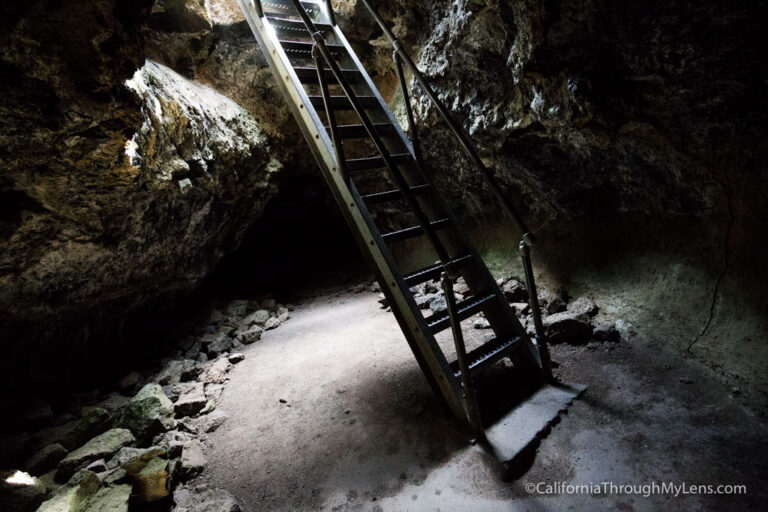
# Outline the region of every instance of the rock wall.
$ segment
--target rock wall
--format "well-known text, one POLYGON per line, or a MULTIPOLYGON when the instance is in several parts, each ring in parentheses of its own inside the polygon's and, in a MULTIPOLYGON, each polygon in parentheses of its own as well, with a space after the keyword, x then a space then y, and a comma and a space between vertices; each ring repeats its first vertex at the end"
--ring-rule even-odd
POLYGON ((3 381, 56 378, 62 374, 109 369, 108 361, 118 357, 132 327, 143 323, 144 332, 156 330, 158 319, 207 276, 222 256, 236 248, 275 191, 274 176, 282 167, 271 147, 267 132, 251 113, 226 96, 151 60, 146 60, 143 31, 153 2, 98 1, 57 3, 43 1, 3 4, 0 41, 0 166, 0 332, 3 381))
MULTIPOLYGON (((542 280, 591 292, 634 321, 634 334, 665 349, 686 351, 734 382, 744 378, 758 402, 765 402, 764 362, 768 359, 768 302, 762 289, 768 275, 760 256, 768 253, 768 230, 762 220, 768 213, 766 91, 768 60, 760 45, 761 19, 766 19, 766 2, 645 2, 641 4, 603 0, 582 2, 474 1, 376 2, 448 108, 462 121, 509 198, 541 239, 537 254, 542 280)), ((456 147, 445 143, 450 137, 424 94, 412 84, 412 101, 434 176, 464 216, 493 226, 500 222, 498 210, 488 198, 480 178, 456 147)), ((344 2, 345 22, 360 40, 371 39, 380 82, 391 83, 390 55, 360 2, 344 2)), ((498 241, 500 233, 492 227, 483 232, 498 241)), ((401 110, 402 98, 393 92, 392 103, 401 110)))

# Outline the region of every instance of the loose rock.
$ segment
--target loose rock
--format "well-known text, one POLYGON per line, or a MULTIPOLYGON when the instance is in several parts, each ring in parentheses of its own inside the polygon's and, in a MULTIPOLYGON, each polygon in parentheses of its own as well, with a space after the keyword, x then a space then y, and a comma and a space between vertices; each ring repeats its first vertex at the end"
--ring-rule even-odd
POLYGON ((158 384, 151 383, 144 386, 134 398, 117 415, 115 426, 129 429, 141 443, 148 441, 155 435, 174 427, 174 406, 158 384))
POLYGON ((55 479, 59 482, 63 482, 69 479, 75 472, 79 468, 84 466, 93 461, 110 456, 124 446, 134 443, 136 440, 130 430, 122 428, 114 428, 94 438, 84 445, 76 450, 68 454, 59 464, 55 479))
POLYGON ((189 389, 182 393, 174 405, 175 414, 179 417, 195 415, 205 407, 207 400, 204 391, 204 387, 203 383, 194 383, 189 389))
POLYGON ((42 475, 56 468, 60 461, 68 454, 68 450, 58 443, 54 443, 46 446, 32 456, 25 464, 27 471, 33 475, 38 476, 42 475))
POLYGON ((586 314, 590 316, 595 316, 600 308, 596 305, 593 301, 586 297, 580 297, 567 305, 567 311, 578 314, 586 314))
POLYGON ((576 314, 567 311, 550 315, 544 318, 543 322, 549 343, 571 343, 575 344, 588 342, 592 335, 592 328, 589 316, 584 314, 576 314))
POLYGON ((593 330, 592 335, 593 339, 600 341, 608 341, 612 342, 619 341, 620 335, 614 324, 610 323, 611 324, 604 324, 596 326, 593 330))
POLYGON ((528 294, 525 285, 516 279, 510 279, 505 281, 502 287, 502 290, 507 301, 517 303, 528 301, 528 294))
POLYGON ((203 471, 207 464, 207 461, 203 453, 201 444, 196 441, 190 441, 183 446, 179 466, 176 473, 181 481, 186 481, 196 476, 203 471))

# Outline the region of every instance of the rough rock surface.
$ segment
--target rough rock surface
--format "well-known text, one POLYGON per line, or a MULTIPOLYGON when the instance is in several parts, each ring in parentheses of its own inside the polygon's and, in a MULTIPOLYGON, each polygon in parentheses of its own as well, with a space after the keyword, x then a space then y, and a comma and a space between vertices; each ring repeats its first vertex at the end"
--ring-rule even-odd
POLYGON ((45 378, 37 368, 61 359, 93 363, 104 355, 114 356, 125 332, 120 323, 160 305, 166 308, 196 285, 226 253, 233 250, 274 193, 272 174, 281 168, 258 121, 235 101, 162 65, 146 60, 142 32, 152 2, 145 0, 128 5, 114 0, 77 1, 55 6, 35 2, 3 4, 0 43, 0 164, 3 168, 0 189, 0 348, 4 352, 2 377, 45 378))
MULTIPOLYGON (((759 220, 768 216, 768 137, 767 102, 768 54, 761 52, 762 26, 754 21, 768 18, 767 2, 709 0, 701 2, 655 1, 638 4, 616 1, 538 3, 519 0, 504 2, 455 0, 419 3, 404 1, 375 3, 456 119, 462 122, 509 200, 537 234, 536 263, 553 284, 578 282, 585 290, 600 290, 639 326, 638 336, 663 336, 668 347, 693 354, 727 378, 748 378, 756 389, 765 389, 766 378, 758 361, 767 360, 768 300, 757 284, 768 281, 768 271, 755 255, 768 251, 768 226, 759 220)), ((481 178, 464 159, 420 87, 412 86, 411 92, 426 158, 436 181, 466 221, 477 216, 497 223, 499 209, 483 190, 481 178)), ((343 23, 352 38, 375 47, 368 60, 379 84, 392 84, 393 69, 388 47, 358 0, 343 1, 343 23)), ((402 119, 402 95, 382 87, 402 119)))

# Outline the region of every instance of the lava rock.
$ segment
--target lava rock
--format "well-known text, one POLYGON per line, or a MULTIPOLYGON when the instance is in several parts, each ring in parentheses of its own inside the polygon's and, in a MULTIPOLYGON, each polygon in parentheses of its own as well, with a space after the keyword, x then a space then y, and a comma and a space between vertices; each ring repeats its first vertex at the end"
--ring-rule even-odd
POLYGON ((602 341, 615 342, 620 340, 620 334, 613 323, 603 324, 597 326, 593 328, 592 335, 593 339, 598 341, 602 341))
POLYGON ((432 299, 429 303, 429 307, 433 314, 437 314, 442 313, 447 311, 447 303, 445 298, 443 295, 439 295, 432 299))
POLYGON ((136 440, 130 430, 122 428, 114 428, 92 439, 87 443, 81 447, 70 453, 59 463, 55 478, 56 481, 61 482, 67 481, 75 472, 79 468, 84 466, 96 460, 110 456, 124 446, 134 443, 136 440))
POLYGON ((140 383, 142 379, 142 375, 138 372, 134 371, 124 376, 118 383, 118 389, 122 392, 126 394, 132 394, 140 383))
POLYGON ((188 359, 182 360, 174 360, 170 361, 157 377, 157 382, 162 385, 166 385, 189 381, 194 379, 200 374, 202 370, 195 360, 188 359))
POLYGON ((595 316, 598 312, 599 308, 593 301, 586 297, 580 297, 567 305, 567 311, 578 314, 585 314, 591 317, 595 316))
POLYGON ((237 364, 245 359, 245 355, 241 353, 231 353, 227 358, 228 361, 233 364, 237 364))
POLYGON ((379 306, 383 309, 388 308, 389 304, 387 297, 382 293, 380 293, 377 302, 381 305, 379 306))
POLYGON ((477 319, 474 323, 474 328, 477 329, 490 329, 491 327, 489 321, 485 318, 482 317, 477 319))
POLYGON ((249 302, 250 301, 241 299, 230 302, 226 309, 226 315, 230 317, 244 317, 248 314, 249 302))
POLYGON ((173 498, 175 505, 174 512, 240 512, 241 509, 236 500, 231 494, 224 490, 218 489, 195 489, 183 486, 176 489, 173 494, 173 498))
POLYGON ((203 377, 202 382, 209 384, 220 384, 228 380, 228 372, 232 369, 232 365, 226 358, 222 358, 215 361, 209 368, 203 377))
POLYGON ((227 352, 232 349, 233 345, 232 339, 227 336, 222 336, 215 341, 211 343, 207 346, 207 352, 210 357, 215 357, 222 353, 227 352))
POLYGON ((180 395, 174 406, 175 412, 177 417, 192 416, 198 413, 205 407, 207 400, 204 391, 203 383, 195 383, 190 386, 190 388, 180 395))
POLYGON ((270 317, 264 325, 264 330, 270 330, 276 328, 281 324, 281 320, 277 317, 270 317))
POLYGON ((202 447, 198 441, 190 441, 183 446, 178 468, 176 472, 180 481, 186 481, 200 474, 206 468, 207 461, 203 453, 202 447))
POLYGON ((576 344, 588 342, 592 335, 592 328, 589 315, 572 313, 567 311, 550 315, 544 318, 543 322, 548 341, 552 343, 569 343, 576 344))
POLYGON ((263 329, 257 325, 252 325, 246 330, 241 332, 237 335, 237 339, 243 344, 250 344, 260 339, 263 333, 263 329))
POLYGON ((269 311, 264 309, 260 309, 255 311, 246 317, 240 324, 246 328, 256 325, 262 326, 270 317, 269 311))
POLYGON ((26 470, 33 475, 38 476, 42 475, 56 468, 60 461, 68 454, 68 450, 59 443, 54 443, 46 446, 32 456, 25 464, 26 470))
POLYGON ((128 404, 116 414, 115 426, 129 429, 141 443, 148 441, 155 435, 174 427, 174 406, 158 384, 151 383, 144 386, 128 404))
POLYGON ((120 467, 126 472, 126 478, 133 486, 134 493, 141 502, 155 502, 163 499, 170 494, 170 471, 168 461, 164 458, 168 453, 162 448, 154 447, 122 463, 120 467))
POLYGON ((508 302, 524 302, 528 300, 528 294, 525 285, 516 279, 509 279, 504 282, 502 288, 505 297, 508 302))
POLYGON ((35 434, 30 442, 31 446, 40 447, 58 443, 68 450, 72 450, 80 446, 93 437, 106 431, 110 427, 111 414, 103 408, 99 407, 83 408, 83 413, 81 417, 62 425, 45 429, 35 434))
POLYGON ((567 310, 567 301, 568 297, 566 292, 562 289, 558 289, 554 291, 548 290, 543 291, 539 296, 539 302, 547 313, 552 314, 563 312, 567 310))

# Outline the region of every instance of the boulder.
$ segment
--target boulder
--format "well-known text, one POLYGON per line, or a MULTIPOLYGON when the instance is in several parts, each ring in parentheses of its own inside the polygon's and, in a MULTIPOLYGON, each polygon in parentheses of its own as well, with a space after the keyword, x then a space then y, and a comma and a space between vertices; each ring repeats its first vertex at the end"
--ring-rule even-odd
POLYGON ((86 444, 70 453, 59 463, 55 479, 59 482, 63 482, 69 479, 75 472, 79 468, 83 467, 92 462, 101 458, 105 458, 110 456, 124 446, 134 443, 136 440, 131 431, 123 428, 114 428, 90 440, 86 444))
POLYGON ((151 383, 144 386, 128 404, 118 412, 115 422, 116 426, 129 429, 141 443, 147 442, 155 435, 173 427, 174 406, 158 384, 151 383))
POLYGON ((122 463, 120 467, 126 472, 126 480, 133 484, 134 493, 141 502, 153 502, 161 500, 170 494, 170 472, 167 461, 164 457, 168 454, 164 448, 154 447, 122 463))
POLYGON ((26 470, 33 475, 40 476, 56 468, 60 461, 68 454, 68 450, 58 443, 54 443, 46 446, 33 455, 25 464, 26 470))
POLYGON ((609 323, 607 324, 602 324, 595 327, 592 332, 592 337, 594 340, 601 341, 615 342, 620 340, 620 334, 613 323, 609 323))
POLYGON ((124 376, 118 383, 118 387, 120 391, 126 394, 132 394, 140 383, 142 379, 142 375, 138 372, 134 371, 124 376))
POLYGON ((236 500, 231 494, 224 490, 220 489, 198 489, 185 486, 181 486, 174 491, 173 498, 175 505, 174 512, 240 512, 241 509, 236 500))
POLYGON ((572 313, 589 315, 591 317, 596 315, 599 309, 597 305, 593 301, 586 297, 582 296, 567 305, 567 311, 572 313))
POLYGON ((509 304, 518 316, 526 315, 530 310, 530 306, 528 302, 514 302, 509 304))
POLYGON ((241 325, 247 328, 256 325, 262 325, 268 320, 270 316, 269 311, 262 309, 258 309, 246 317, 241 323, 241 325))
POLYGON ((547 316, 543 320, 543 322, 548 341, 552 343, 573 343, 571 344, 586 343, 592 337, 592 328, 589 315, 583 314, 578 314, 565 311, 547 316))
POLYGON ((249 302, 248 300, 235 300, 230 302, 226 309, 226 315, 230 317, 244 317, 248 314, 249 302))
POLYGON ((489 322, 486 318, 482 317, 479 317, 474 323, 474 328, 477 329, 490 329, 491 327, 490 323, 489 322))
POLYGON ((207 400, 204 391, 204 387, 203 383, 194 383, 185 391, 180 395, 174 406, 175 413, 177 417, 192 416, 198 413, 205 407, 207 400))
POLYGON ((429 307, 433 314, 438 314, 447 311, 447 303, 445 297, 442 295, 436 295, 434 299, 429 302, 429 307))
POLYGON ((202 472, 207 465, 207 461, 203 453, 202 447, 200 443, 196 441, 190 441, 183 446, 178 468, 176 472, 180 481, 186 481, 196 476, 202 472))
POLYGON ((222 353, 229 351, 233 348, 233 344, 232 339, 227 336, 221 336, 215 341, 211 343, 207 346, 207 352, 209 356, 215 357, 222 353))
POLYGON ((554 291, 550 290, 545 290, 539 294, 539 303, 547 313, 552 314, 566 311, 567 307, 567 293, 562 289, 558 289, 554 291))
POLYGON ((189 359, 182 360, 171 360, 160 373, 156 379, 159 384, 164 385, 175 384, 179 382, 184 382, 194 380, 202 371, 196 361, 189 359))
POLYGON ((528 300, 528 293, 525 285, 517 279, 510 279, 505 281, 502 287, 502 290, 507 301, 516 303, 525 302, 528 300))
POLYGON ((197 429, 199 432, 210 433, 216 431, 230 416, 226 413, 220 410, 216 410, 197 419, 197 429))
POLYGON ((45 429, 35 434, 30 442, 32 449, 40 449, 45 446, 58 443, 68 450, 72 450, 80 446, 93 437, 104 432, 110 427, 111 414, 101 407, 84 408, 80 418, 56 427, 45 429))
POLYGON ((257 325, 252 325, 244 331, 242 331, 237 335, 237 339, 243 344, 250 344, 260 339, 263 331, 263 329, 257 325))
POLYGON ((227 358, 228 361, 233 364, 237 364, 245 359, 245 355, 241 353, 231 353, 227 358))
POLYGON ((277 317, 271 317, 265 322, 264 326, 264 330, 268 330, 273 329, 277 327, 281 324, 281 320, 277 317))
POLYGON ((470 289, 463 277, 459 277, 452 287, 454 292, 463 295, 467 295, 470 293, 470 289))

